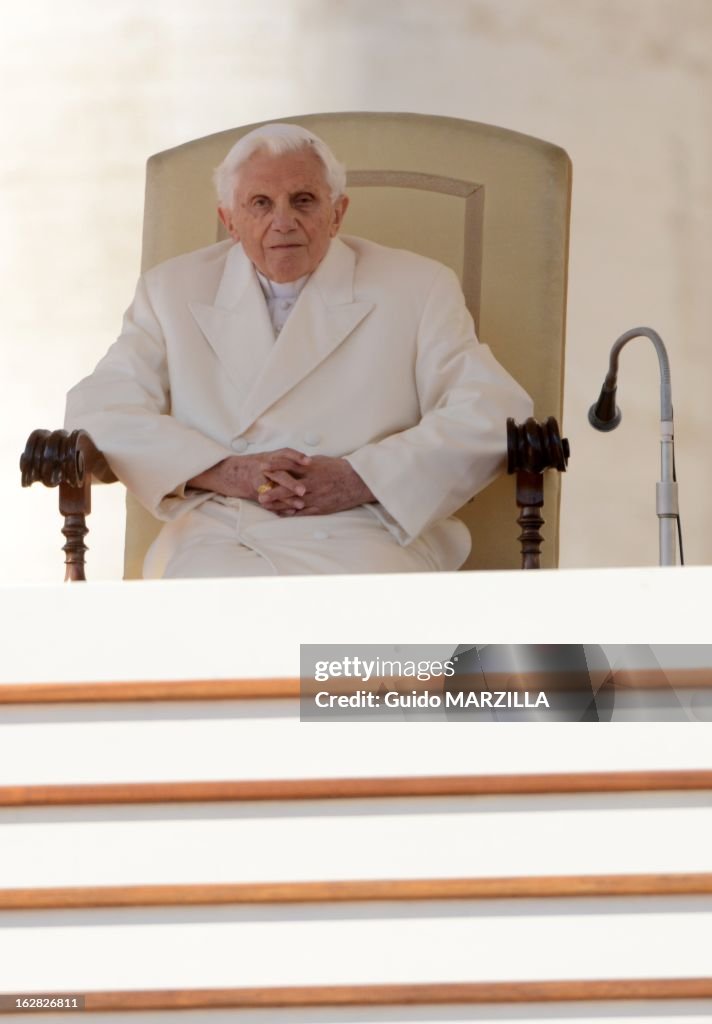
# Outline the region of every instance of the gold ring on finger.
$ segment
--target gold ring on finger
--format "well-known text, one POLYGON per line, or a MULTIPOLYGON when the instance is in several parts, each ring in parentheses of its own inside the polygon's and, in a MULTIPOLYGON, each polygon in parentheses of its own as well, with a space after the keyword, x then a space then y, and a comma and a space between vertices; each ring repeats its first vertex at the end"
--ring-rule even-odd
POLYGON ((273 489, 275 485, 272 481, 266 481, 257 487, 257 493, 261 495, 266 493, 273 489))

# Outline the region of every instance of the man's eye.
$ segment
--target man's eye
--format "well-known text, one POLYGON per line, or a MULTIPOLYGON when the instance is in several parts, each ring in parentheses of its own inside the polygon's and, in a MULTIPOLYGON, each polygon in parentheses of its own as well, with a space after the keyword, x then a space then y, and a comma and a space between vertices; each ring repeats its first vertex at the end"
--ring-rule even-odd
POLYGON ((253 208, 262 209, 266 208, 270 204, 266 197, 256 197, 252 202, 253 208))
POLYGON ((296 197, 295 203, 299 206, 305 206, 310 205, 313 201, 313 197, 309 194, 301 196, 296 197))

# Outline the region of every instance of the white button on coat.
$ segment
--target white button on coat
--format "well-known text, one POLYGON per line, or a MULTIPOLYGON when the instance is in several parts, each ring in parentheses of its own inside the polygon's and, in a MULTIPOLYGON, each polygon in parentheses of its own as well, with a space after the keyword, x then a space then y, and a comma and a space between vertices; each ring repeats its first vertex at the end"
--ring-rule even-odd
POLYGON ((322 436, 315 431, 308 431, 304 436, 304 440, 305 444, 313 447, 318 445, 322 441, 322 436))
POLYGON ((231 444, 231 448, 236 452, 245 452, 249 446, 249 442, 242 436, 238 436, 233 438, 231 444))
POLYGON ((328 531, 321 529, 316 529, 313 533, 313 539, 318 540, 324 540, 328 539, 329 535, 328 531))

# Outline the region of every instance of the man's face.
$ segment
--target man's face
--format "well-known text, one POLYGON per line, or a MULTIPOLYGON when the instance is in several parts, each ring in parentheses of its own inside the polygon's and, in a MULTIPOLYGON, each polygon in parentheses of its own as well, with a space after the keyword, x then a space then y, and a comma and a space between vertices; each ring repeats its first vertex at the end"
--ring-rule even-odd
POLYGON ((314 152, 307 148, 277 156, 258 150, 240 168, 231 208, 219 207, 219 214, 233 240, 241 242, 248 257, 265 276, 278 283, 293 281, 314 271, 327 252, 330 240, 338 231, 349 201, 344 195, 332 203, 322 162, 314 152))

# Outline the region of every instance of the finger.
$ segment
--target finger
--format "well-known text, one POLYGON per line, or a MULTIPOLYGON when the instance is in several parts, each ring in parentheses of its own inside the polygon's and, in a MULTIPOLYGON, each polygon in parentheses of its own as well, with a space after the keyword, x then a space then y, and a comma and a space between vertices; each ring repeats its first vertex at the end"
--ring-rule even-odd
POLYGON ((258 501, 261 506, 268 508, 281 505, 292 508, 298 507, 300 509, 306 505, 307 499, 297 495, 286 489, 278 486, 258 496, 258 501))
POLYGON ((284 457, 299 464, 306 465, 311 464, 311 456, 292 448, 277 449, 273 454, 276 456, 284 457))
MULTIPOLYGON (((282 470, 267 470, 264 474, 269 480, 279 485, 279 490, 286 490, 301 497, 306 493, 306 487, 302 481, 296 478, 289 473, 282 470)), ((265 492, 269 494, 273 492, 265 492)))
POLYGON ((256 465, 256 469, 258 473, 266 474, 270 472, 275 472, 279 471, 291 473, 295 478, 303 476, 307 468, 296 461, 282 458, 263 458, 256 465))
POLYGON ((279 502, 270 507, 263 506, 266 511, 272 512, 278 515, 283 515, 287 514, 292 515, 296 514, 298 510, 294 508, 287 503, 283 502, 279 502))
POLYGON ((268 511, 272 511, 285 510, 289 509, 294 511, 298 511, 302 509, 304 505, 303 500, 298 498, 287 498, 269 502, 260 501, 260 505, 268 511))
POLYGON ((285 507, 302 508, 306 505, 305 499, 284 488, 276 487, 271 490, 258 495, 258 502, 265 508, 271 509, 276 505, 284 505, 285 507))

